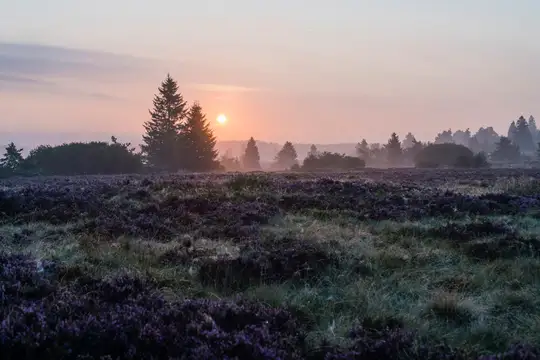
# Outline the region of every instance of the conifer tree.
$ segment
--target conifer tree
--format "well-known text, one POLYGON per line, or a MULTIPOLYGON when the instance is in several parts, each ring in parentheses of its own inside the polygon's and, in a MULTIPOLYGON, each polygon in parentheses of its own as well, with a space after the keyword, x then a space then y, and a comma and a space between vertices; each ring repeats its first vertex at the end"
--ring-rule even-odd
POLYGON ((399 138, 395 132, 393 133, 392 133, 390 138, 386 146, 388 161, 391 165, 394 165, 398 163, 402 154, 401 142, 400 142, 399 138))
POLYGON ((182 161, 184 157, 182 153, 185 146, 181 135, 186 115, 186 103, 178 89, 177 83, 168 73, 166 78, 161 84, 153 100, 153 110, 149 110, 151 119, 144 123, 145 133, 143 137, 142 151, 149 165, 157 169, 173 171, 177 170, 184 165, 182 161))
POLYGON ((507 135, 508 139, 512 140, 510 141, 515 141, 515 138, 517 130, 515 121, 512 121, 509 127, 507 135))
POLYGON ((188 111, 187 118, 182 134, 183 139, 185 143, 185 165, 187 169, 195 171, 208 171, 217 169, 220 166, 217 160, 218 152, 215 148, 216 144, 216 139, 210 127, 202 108, 198 102, 195 102, 188 111))
POLYGON ((531 115, 529 118, 528 123, 529 129, 533 138, 535 145, 538 140, 538 130, 536 122, 534 117, 531 115))
POLYGON ((403 149, 407 149, 411 148, 416 140, 414 136, 411 132, 408 132, 405 137, 405 138, 402 143, 402 145, 403 149))
POLYGON ((366 140, 367 139, 363 139, 360 143, 357 144, 355 148, 356 154, 359 158, 366 160, 369 156, 369 145, 366 140))
POLYGON ((257 145, 253 137, 251 137, 248 142, 245 151, 243 158, 243 165, 246 170, 258 170, 261 168, 260 163, 260 157, 257 145))
POLYGON ((297 157, 297 153, 292 143, 288 141, 283 145, 281 150, 277 154, 275 159, 277 167, 282 168, 289 169, 296 164, 298 164, 297 157))
POLYGON ((535 142, 533 141, 533 137, 528 126, 527 122, 523 116, 520 116, 516 124, 516 128, 515 139, 512 141, 517 144, 522 151, 526 152, 530 152, 535 150, 535 142))
POLYGON ((491 155, 492 159, 499 161, 518 161, 521 155, 519 147, 517 145, 513 144, 511 140, 507 137, 500 137, 499 143, 497 142, 495 151, 491 155))
POLYGON ((11 171, 15 171, 19 169, 24 160, 22 154, 23 149, 18 149, 15 144, 12 142, 6 146, 4 156, 0 160, 0 166, 6 169, 11 171))
POLYGON ((312 144, 309 151, 307 155, 308 157, 310 156, 314 157, 318 156, 318 152, 319 154, 317 147, 316 148, 315 144, 312 144))

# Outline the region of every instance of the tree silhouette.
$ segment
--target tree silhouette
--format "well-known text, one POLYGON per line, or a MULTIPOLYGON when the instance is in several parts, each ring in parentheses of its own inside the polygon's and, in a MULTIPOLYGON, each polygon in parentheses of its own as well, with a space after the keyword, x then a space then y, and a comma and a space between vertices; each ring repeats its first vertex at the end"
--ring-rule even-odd
POLYGON ((533 137, 530 130, 526 120, 523 116, 521 116, 516 123, 516 128, 515 139, 512 141, 517 144, 522 151, 529 152, 535 150, 535 144, 533 140, 533 137))
POLYGON ((356 151, 356 155, 360 158, 364 159, 365 160, 369 158, 369 145, 366 140, 367 139, 363 139, 360 143, 357 144, 355 149, 356 151))
POLYGON ((205 171, 214 170, 219 167, 219 162, 217 161, 218 153, 215 148, 216 144, 216 139, 210 127, 202 108, 198 102, 195 102, 188 111, 187 118, 182 133, 182 139, 185 146, 184 150, 185 160, 184 164, 186 169, 194 171, 205 171))
POLYGON ((515 138, 517 130, 516 123, 515 121, 512 121, 509 127, 508 131, 507 136, 511 141, 515 141, 515 138))
POLYGON ((317 147, 313 144, 312 144, 309 151, 307 155, 308 157, 311 156, 315 157, 318 156, 319 153, 317 147))
POLYGON ((529 118, 528 123, 529 129, 533 138, 533 142, 536 144, 538 140, 538 130, 536 122, 534 117, 531 115, 529 118))
POLYGON ((151 119, 144 123, 145 133, 143 137, 144 144, 140 146, 144 155, 145 155, 149 165, 157 169, 173 171, 177 170, 183 166, 182 157, 185 146, 180 135, 183 129, 183 122, 187 114, 186 103, 178 90, 177 82, 168 73, 166 78, 161 84, 153 100, 153 110, 149 110, 151 119))
POLYGON ((283 146, 281 150, 277 154, 275 160, 278 168, 290 169, 293 166, 298 164, 297 157, 297 153, 292 143, 287 141, 283 146))
POLYGON ((390 164, 393 165, 397 164, 400 160, 402 153, 401 143, 396 133, 394 133, 396 132, 392 133, 390 138, 386 146, 387 154, 387 159, 390 164))
POLYGON ((496 145, 495 151, 491 155, 491 159, 499 161, 518 161, 521 155, 520 151, 519 146, 513 144, 511 140, 507 137, 501 137, 499 141, 496 145))
POLYGON ((243 158, 243 165, 246 170, 258 170, 261 168, 260 163, 260 158, 258 148, 255 141, 253 137, 251 137, 248 142, 245 151, 243 158))
POLYGON ((23 149, 18 149, 15 144, 12 142, 5 147, 5 152, 2 159, 0 159, 0 165, 6 169, 11 171, 15 171, 19 169, 24 160, 22 153, 23 149))
POLYGON ((453 143, 453 137, 451 129, 449 129, 438 134, 435 139, 434 143, 436 144, 449 143, 453 143))
POLYGON ((405 137, 405 138, 402 143, 402 145, 403 149, 407 149, 411 148, 416 140, 414 136, 410 131, 405 137))

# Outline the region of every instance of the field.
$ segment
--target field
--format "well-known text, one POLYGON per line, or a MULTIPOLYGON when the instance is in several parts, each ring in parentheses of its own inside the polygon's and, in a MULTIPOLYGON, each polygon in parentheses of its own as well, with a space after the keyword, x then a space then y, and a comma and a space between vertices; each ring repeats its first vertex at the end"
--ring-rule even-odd
POLYGON ((311 174, 234 174, 13 179, 0 182, 0 349, 2 359, 400 359, 540 359, 540 172, 529 170, 408 170, 367 170, 355 173, 311 174))

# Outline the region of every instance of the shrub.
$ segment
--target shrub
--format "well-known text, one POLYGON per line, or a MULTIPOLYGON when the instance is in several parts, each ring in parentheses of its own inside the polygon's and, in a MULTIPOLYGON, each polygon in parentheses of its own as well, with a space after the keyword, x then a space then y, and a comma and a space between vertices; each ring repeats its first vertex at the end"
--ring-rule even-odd
POLYGON ((361 169, 365 167, 365 161, 357 157, 348 156, 344 154, 333 153, 329 152, 324 152, 319 155, 310 155, 304 159, 302 170, 312 171, 315 170, 350 170, 361 169))
POLYGON ((91 142, 87 143, 76 142, 55 146, 40 146, 30 151, 29 155, 25 160, 23 164, 26 168, 31 169, 41 175, 75 175, 136 173, 142 170, 142 161, 140 155, 134 152, 134 149, 129 149, 129 144, 122 144, 115 142, 110 144, 105 142, 91 142))
POLYGON ((482 153, 475 155, 470 149, 465 146, 451 143, 445 143, 441 144, 431 144, 419 152, 415 158, 415 163, 416 167, 428 168, 445 167, 469 168, 476 167, 485 167, 488 165, 485 155, 482 153))

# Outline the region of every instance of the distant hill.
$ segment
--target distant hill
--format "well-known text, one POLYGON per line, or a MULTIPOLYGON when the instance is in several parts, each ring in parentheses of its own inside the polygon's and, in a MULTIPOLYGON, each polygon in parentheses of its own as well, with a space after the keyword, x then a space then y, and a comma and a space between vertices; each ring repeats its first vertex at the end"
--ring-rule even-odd
MULTIPOLYGON (((5 147, 9 142, 13 141, 19 147, 23 147, 25 156, 32 149, 40 145, 57 145, 67 142, 80 141, 84 142, 91 141, 110 141, 112 133, 104 132, 93 132, 89 133, 71 132, 60 132, 56 133, 38 132, 0 132, 0 146, 5 147)), ((222 155, 228 152, 233 156, 241 157, 248 141, 247 140, 219 141, 216 146, 220 154, 222 155)), ((264 141, 257 141, 261 162, 266 163, 272 162, 283 144, 264 141)), ((355 153, 355 143, 343 143, 339 144, 314 144, 319 151, 328 151, 349 154, 351 155, 355 153)), ((134 146, 138 146, 142 141, 141 135, 134 133, 119 133, 114 133, 120 142, 131 142, 134 146)), ((312 144, 298 143, 293 143, 296 149, 300 160, 306 157, 312 144)))

